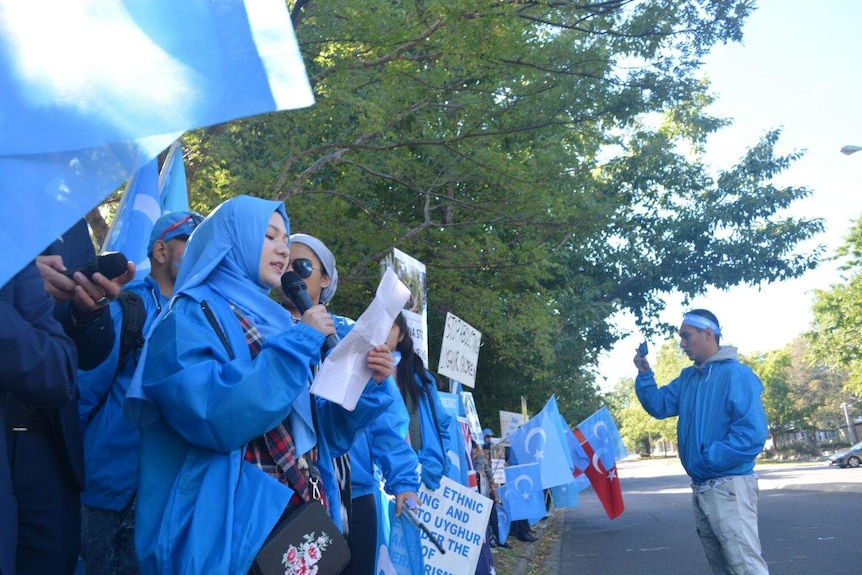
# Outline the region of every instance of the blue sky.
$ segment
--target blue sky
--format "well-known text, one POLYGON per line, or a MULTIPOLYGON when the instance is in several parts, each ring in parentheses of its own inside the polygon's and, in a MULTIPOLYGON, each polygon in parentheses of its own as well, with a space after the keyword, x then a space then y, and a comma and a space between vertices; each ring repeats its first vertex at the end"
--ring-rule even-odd
MULTIPOLYGON (((743 43, 716 47, 706 60, 703 70, 718 98, 710 113, 733 119, 733 125, 712 136, 708 144, 707 160, 717 168, 729 168, 769 129, 783 127, 777 151, 807 150, 806 155, 775 181, 780 185, 806 186, 812 190, 812 196, 791 209, 791 214, 825 218, 826 231, 816 239, 831 254, 842 242, 854 220, 862 216, 862 152, 847 157, 838 151, 844 144, 862 145, 862 38, 862 0, 758 0, 758 9, 745 25, 743 43)), ((716 313, 723 327, 723 344, 736 345, 742 354, 779 349, 809 328, 814 289, 824 289, 841 280, 835 264, 827 262, 797 280, 751 288, 735 288, 724 293, 713 290, 693 301, 691 307, 705 307, 716 313)), ((599 384, 606 388, 636 373, 631 361, 641 336, 636 332, 618 344, 599 364, 599 384)), ((679 298, 669 298, 663 320, 676 324, 684 311, 679 298)), ((633 322, 622 316, 618 326, 633 330, 633 322)), ((656 350, 663 342, 655 341, 651 347, 656 350)))

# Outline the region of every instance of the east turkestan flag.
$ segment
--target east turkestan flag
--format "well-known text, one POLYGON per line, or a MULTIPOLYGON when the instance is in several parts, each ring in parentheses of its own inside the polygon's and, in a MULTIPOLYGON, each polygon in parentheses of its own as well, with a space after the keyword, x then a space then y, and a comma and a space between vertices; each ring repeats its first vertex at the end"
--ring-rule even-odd
POLYGON ((37 2, 0 0, 0 199, 0 246, 17 246, 0 258, 0 286, 70 227, 186 131, 247 116, 312 105, 314 99, 284 0, 222 0, 218 2, 178 2, 174 0, 45 0, 37 2))

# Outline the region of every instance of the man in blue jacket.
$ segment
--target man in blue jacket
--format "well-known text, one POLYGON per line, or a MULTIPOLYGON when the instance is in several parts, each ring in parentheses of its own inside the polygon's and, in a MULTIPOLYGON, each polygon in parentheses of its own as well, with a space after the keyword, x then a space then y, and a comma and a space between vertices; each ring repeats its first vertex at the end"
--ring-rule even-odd
POLYGON ((668 385, 658 388, 653 373, 645 356, 637 354, 633 361, 639 372, 635 384, 636 393, 645 410, 652 416, 661 419, 678 415, 677 433, 681 461, 692 481, 694 511, 697 531, 713 573, 731 575, 753 575, 768 574, 768 568, 762 556, 758 532, 758 487, 754 467, 755 459, 762 450, 767 436, 767 423, 761 400, 763 385, 750 368, 739 363, 735 347, 719 345, 721 331, 716 316, 707 310, 698 309, 688 312, 684 317, 679 332, 681 348, 694 363, 668 385))
POLYGON ((135 494, 138 476, 139 431, 126 422, 123 412, 123 401, 138 362, 143 341, 142 337, 171 297, 188 238, 204 217, 195 213, 176 211, 163 216, 155 222, 148 245, 150 272, 143 280, 131 283, 126 288, 129 314, 141 314, 135 334, 123 334, 125 324, 130 332, 133 328, 119 299, 113 302, 110 309, 116 335, 109 357, 94 370, 78 373, 78 384, 80 392, 79 413, 83 435, 86 487, 82 494, 82 553, 87 563, 87 575, 126 575, 140 573, 134 545, 135 494))

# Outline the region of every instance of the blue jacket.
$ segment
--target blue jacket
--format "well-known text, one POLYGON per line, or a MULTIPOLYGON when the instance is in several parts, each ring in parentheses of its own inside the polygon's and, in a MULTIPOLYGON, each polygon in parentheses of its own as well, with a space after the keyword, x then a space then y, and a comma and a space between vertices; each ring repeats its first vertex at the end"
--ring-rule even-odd
POLYGON ((6 406, 9 395, 13 394, 26 404, 35 407, 60 407, 70 402, 75 396, 75 372, 78 361, 76 348, 54 317, 54 301, 45 291, 41 276, 35 264, 31 263, 0 288, 0 393, 0 574, 14 574, 17 534, 17 507, 12 491, 10 460, 7 453, 6 420, 6 406))
POLYGON ((427 379, 423 381, 417 373, 413 378, 429 391, 430 396, 419 401, 420 429, 422 436, 422 448, 416 453, 422 466, 421 475, 422 483, 432 491, 438 489, 442 475, 448 474, 451 463, 447 454, 450 449, 451 440, 449 433, 451 417, 441 403, 436 386, 433 381, 427 379))
MULTIPOLYGON (((123 402, 140 356, 140 350, 135 350, 127 360, 123 370, 117 374, 123 316, 122 305, 117 301, 113 301, 110 306, 116 335, 114 345, 108 358, 94 370, 78 372, 78 386, 80 391, 79 408, 80 420, 83 436, 86 484, 81 499, 84 504, 98 508, 119 511, 128 504, 137 487, 139 431, 128 423, 123 414, 123 402), (106 393, 107 399, 98 411, 94 411, 106 393)), ((158 283, 148 274, 144 280, 130 284, 125 289, 133 292, 142 298, 147 313, 142 333, 147 333, 162 307, 167 305, 168 299, 162 295, 158 283)))
POLYGON ((351 492, 353 499, 374 493, 378 486, 378 481, 375 477, 373 465, 379 467, 385 482, 385 491, 391 495, 396 495, 406 491, 417 491, 421 483, 417 469, 419 462, 416 452, 412 449, 406 439, 409 422, 409 417, 397 386, 393 380, 389 379, 384 382, 387 393, 394 399, 389 408, 372 423, 353 445, 350 451, 351 467, 351 492))
MULTIPOLYGON (((420 484, 417 472, 418 458, 406 439, 409 422, 409 416, 394 379, 389 378, 382 384, 387 395, 392 398, 392 402, 384 413, 375 419, 353 445, 350 450, 351 478, 351 494, 354 499, 376 492, 378 482, 374 475, 373 465, 377 464, 381 468, 387 493, 394 495, 407 491, 417 491, 420 484)), ((355 324, 351 320, 338 316, 334 316, 339 337, 343 338, 351 331, 355 324)))
POLYGON ((752 474, 756 457, 762 450, 768 433, 766 416, 761 402, 762 384, 752 370, 737 361, 736 347, 724 346, 702 365, 685 368, 677 379, 659 389, 652 371, 639 374, 636 379, 635 389, 640 402, 649 414, 660 419, 679 415, 677 431, 681 462, 695 484, 717 477, 752 474))
MULTIPOLYGON (((348 449, 360 429, 386 407, 386 399, 376 385, 367 389, 353 413, 319 401, 318 424, 323 431, 317 439, 311 427, 308 386, 311 362, 316 361, 324 338, 319 332, 301 323, 267 339, 253 362, 239 322, 226 301, 207 286, 198 286, 193 297, 184 295, 175 299, 172 308, 149 337, 143 369, 139 369, 141 390, 133 384, 126 401, 126 416, 142 428, 136 524, 136 545, 142 572, 164 575, 175 573, 247 573, 254 558, 292 496, 292 491, 244 459, 245 445, 289 417, 299 453, 319 442, 321 462, 348 449), (208 301, 235 355, 233 361, 204 314, 200 300, 208 301), (138 402, 141 391, 151 403, 138 402)), ((329 468, 321 467, 332 510, 338 510, 337 490, 329 490, 334 481, 329 468)))

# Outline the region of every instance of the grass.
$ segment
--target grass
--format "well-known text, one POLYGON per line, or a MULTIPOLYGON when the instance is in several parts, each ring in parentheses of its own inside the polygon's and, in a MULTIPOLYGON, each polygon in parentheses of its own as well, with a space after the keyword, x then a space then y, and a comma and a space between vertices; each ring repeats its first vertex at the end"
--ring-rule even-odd
POLYGON ((511 536, 507 542, 513 549, 498 548, 493 555, 494 567, 497 575, 542 575, 548 572, 542 568, 557 538, 556 523, 553 513, 547 520, 547 525, 545 529, 539 531, 539 541, 532 543, 522 542, 511 536))

